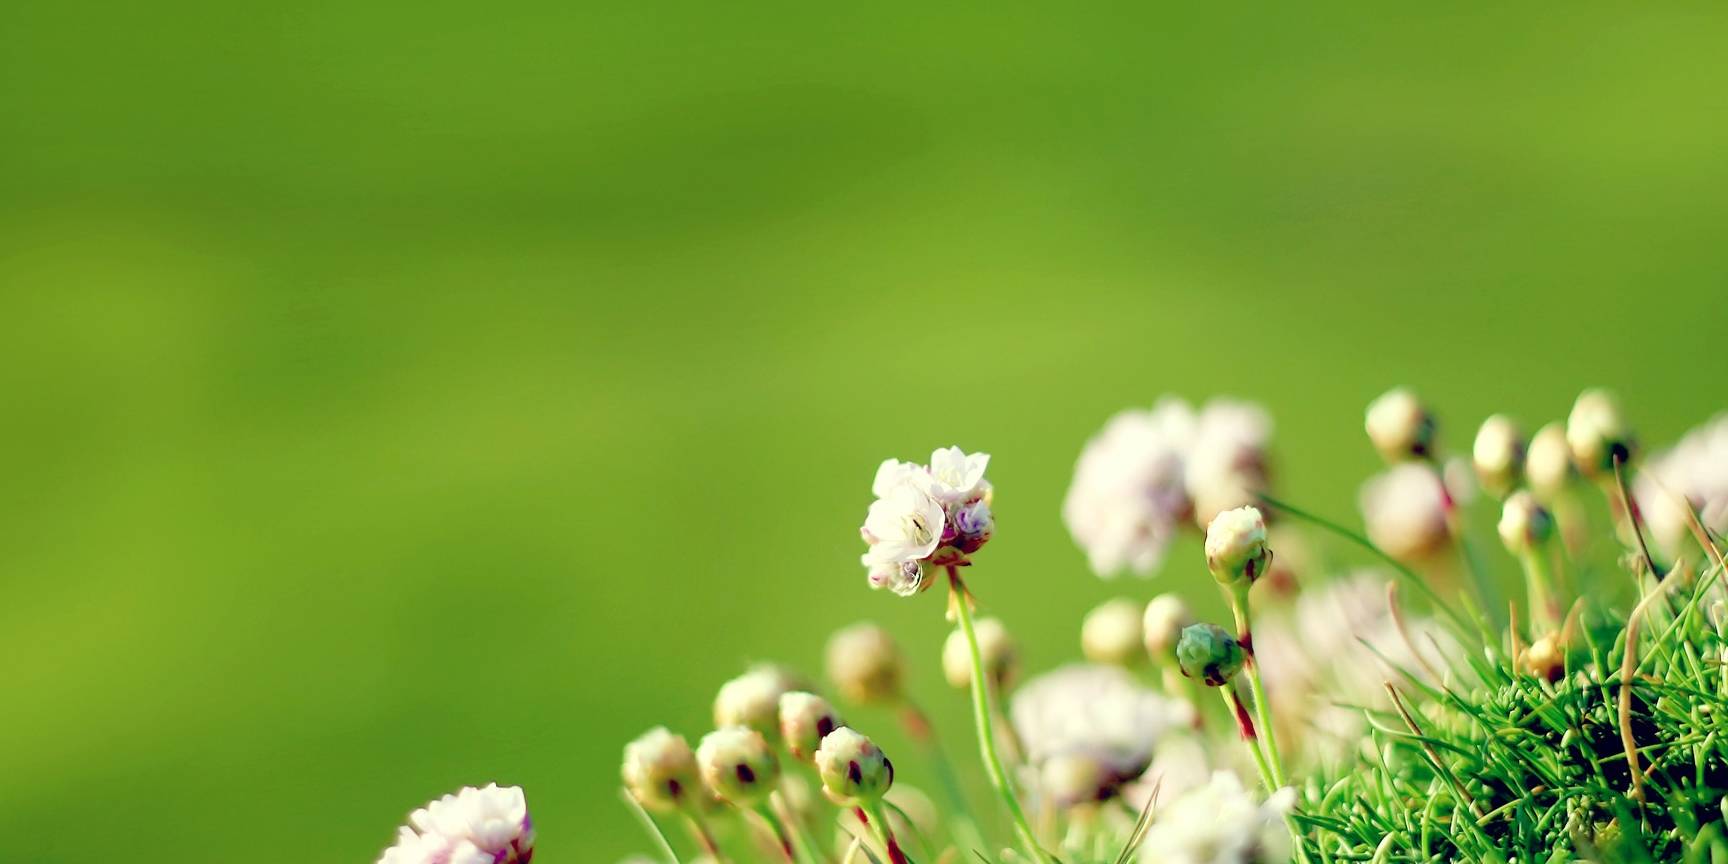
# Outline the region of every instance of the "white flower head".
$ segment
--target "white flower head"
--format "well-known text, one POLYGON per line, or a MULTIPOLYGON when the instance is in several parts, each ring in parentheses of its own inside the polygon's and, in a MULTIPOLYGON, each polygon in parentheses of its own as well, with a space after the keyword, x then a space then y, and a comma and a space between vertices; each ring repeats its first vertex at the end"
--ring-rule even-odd
POLYGON ((872 494, 879 498, 888 496, 893 490, 902 485, 915 482, 915 478, 928 473, 924 467, 910 462, 904 462, 891 458, 885 460, 880 464, 872 484, 872 494))
POLYGON ((942 504, 911 482, 901 482, 870 505, 862 531, 870 548, 866 555, 866 563, 917 561, 930 556, 941 542, 945 521, 942 504))
POLYGON ((1256 503, 1258 494, 1269 489, 1269 448, 1273 424, 1265 410, 1254 403, 1226 398, 1209 400, 1200 412, 1186 456, 1184 470, 1186 487, 1193 505, 1195 525, 1204 528, 1222 511, 1256 503))
POLYGON ((927 493, 944 504, 962 504, 983 496, 990 488, 984 476, 990 458, 989 454, 979 453, 967 454, 958 447, 949 447, 932 451, 929 468, 919 478, 927 493))
POLYGON ((1643 473, 1638 474, 1635 499, 1659 546, 1670 555, 1676 555, 1691 535, 1684 507, 1691 506, 1704 527, 1716 534, 1728 533, 1728 413, 1722 413, 1685 434, 1677 445, 1650 458, 1643 473))
POLYGON ((383 860, 395 864, 417 860, 409 856, 435 848, 441 839, 445 852, 425 860, 432 864, 469 864, 474 861, 489 864, 526 864, 532 858, 534 833, 522 790, 518 787, 502 787, 490 784, 482 788, 466 787, 453 794, 444 796, 413 812, 398 841, 396 857, 391 859, 392 852, 386 852, 383 860), (417 833, 421 839, 409 842, 408 833, 417 833))
MULTIPOLYGON (((1193 708, 1184 702, 1168 699, 1140 685, 1131 673, 1114 666, 1075 664, 1044 674, 1028 682, 1013 696, 1010 719, 1032 765, 1050 769, 1046 781, 1065 787, 1097 781, 1097 797, 1106 797, 1146 771, 1157 745, 1167 730, 1190 723, 1193 708)), ((1073 788, 1048 790, 1064 798, 1074 798, 1073 788)))
POLYGON ((1141 845, 1140 860, 1153 864, 1279 864, 1290 859, 1290 839, 1283 819, 1294 804, 1295 790, 1283 787, 1263 802, 1257 801, 1232 772, 1214 772, 1211 782, 1179 796, 1159 810, 1141 845))
POLYGON ((1385 552, 1401 560, 1420 559, 1434 552, 1450 539, 1445 509, 1446 491, 1434 470, 1426 464, 1410 462, 1397 464, 1366 481, 1360 490, 1360 505, 1370 539, 1385 552))
POLYGON ((1110 578, 1124 571, 1148 576, 1161 565, 1168 545, 1193 510, 1184 477, 1185 454, 1196 424, 1192 409, 1180 399, 1165 399, 1152 409, 1119 412, 1083 447, 1063 503, 1062 516, 1072 536, 1087 556, 1092 569, 1100 576, 1110 578))

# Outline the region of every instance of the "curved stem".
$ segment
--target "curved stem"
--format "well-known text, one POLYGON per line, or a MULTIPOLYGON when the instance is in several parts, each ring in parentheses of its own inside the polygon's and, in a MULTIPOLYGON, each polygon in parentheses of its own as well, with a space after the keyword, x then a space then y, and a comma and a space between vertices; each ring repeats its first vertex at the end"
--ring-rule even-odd
POLYGON ((677 856, 659 825, 634 796, 626 790, 621 790, 621 796, 641 825, 654 839, 667 860, 673 864, 680 864, 680 860, 677 856))
POLYGON ((1270 778, 1275 784, 1268 789, 1269 793, 1286 784, 1269 701, 1266 695, 1253 645, 1251 621, 1248 605, 1248 586, 1244 585, 1229 592, 1232 610, 1239 633, 1239 639, 1245 655, 1247 672, 1259 727, 1266 746, 1266 759, 1270 764, 1270 778))
POLYGON ((929 718, 911 698, 907 697, 902 704, 901 719, 908 736, 923 746, 953 811, 953 833, 958 835, 955 839, 968 851, 982 852, 987 848, 953 769, 929 718))
POLYGON ((955 566, 947 567, 950 585, 950 599, 968 646, 972 670, 971 687, 975 723, 983 762, 992 784, 1005 804, 1019 839, 1034 861, 1044 864, 1052 864, 1049 854, 1039 845, 1020 804, 998 753, 993 729, 991 704, 981 651, 975 632, 969 601, 955 566))
POLYGON ((792 841, 787 833, 784 825, 776 814, 772 806, 765 802, 756 807, 757 814, 767 823, 779 845, 785 860, 789 862, 797 862, 797 858, 792 841))
POLYGON ((907 857, 898 844, 879 802, 868 802, 859 805, 859 814, 868 823, 876 838, 882 845, 889 859, 889 864, 909 864, 907 857))

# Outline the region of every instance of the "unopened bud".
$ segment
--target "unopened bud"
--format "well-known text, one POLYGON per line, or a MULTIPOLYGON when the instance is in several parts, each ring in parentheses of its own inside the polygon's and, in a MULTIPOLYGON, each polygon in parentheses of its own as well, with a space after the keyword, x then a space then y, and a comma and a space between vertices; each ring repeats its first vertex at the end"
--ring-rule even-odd
POLYGON ((1125 666, 1134 664, 1143 657, 1142 610, 1139 604, 1130 599, 1118 598, 1106 602, 1089 612, 1083 620, 1081 638, 1084 655, 1093 662, 1125 666))
POLYGON ((1365 427, 1373 445, 1388 462, 1394 463, 1405 460, 1426 458, 1432 451, 1436 430, 1435 420, 1414 394, 1406 388, 1395 388, 1375 399, 1367 408, 1365 427))
POLYGON ((742 727, 729 727, 712 731, 701 740, 697 752, 697 762, 703 781, 714 794, 737 807, 750 807, 765 799, 776 786, 779 778, 779 764, 767 741, 753 729, 742 727))
POLYGON ((1554 520, 1548 511, 1541 506, 1529 492, 1521 490, 1506 499, 1498 526, 1498 532, 1508 551, 1515 555, 1524 555, 1541 548, 1554 533, 1554 520))
POLYGON ((1559 643, 1557 636, 1550 634, 1538 638, 1525 652, 1525 667, 1530 674, 1552 682, 1558 681, 1564 674, 1565 654, 1559 643))
POLYGON ((1613 473, 1615 461, 1629 461, 1634 447, 1633 438, 1616 399, 1606 390, 1593 389, 1584 391, 1578 398, 1568 418, 1565 435, 1574 463, 1582 474, 1592 477, 1613 473))
POLYGON ((827 673, 842 697, 849 701, 862 704, 893 703, 902 696, 903 660, 897 645, 889 632, 876 624, 865 622, 837 631, 829 640, 826 652, 827 673))
POLYGON ((1176 661, 1176 648, 1183 629, 1193 623, 1192 616, 1185 602, 1177 594, 1167 593, 1153 598, 1147 605, 1143 618, 1144 641, 1147 652, 1157 663, 1171 663, 1176 661))
POLYGON ((892 763, 869 738, 847 727, 839 727, 825 737, 815 755, 815 763, 826 793, 831 800, 846 805, 879 800, 892 785, 894 774, 892 763))
POLYGON ((1525 453, 1525 444, 1516 423, 1506 416, 1497 414, 1486 419, 1479 430, 1472 450, 1473 464, 1477 479, 1484 490, 1498 498, 1504 498, 1517 486, 1521 478, 1525 453))
POLYGON ((1245 662, 1245 654, 1238 640, 1221 627, 1206 622, 1189 626, 1183 630, 1177 646, 1177 658, 1183 676, 1200 680, 1209 686, 1222 686, 1231 680, 1242 668, 1245 662))
POLYGON ((755 730, 772 742, 779 737, 779 700, 784 693, 798 688, 798 683, 791 674, 777 667, 765 665, 753 668, 742 675, 725 683, 718 692, 714 705, 714 719, 717 727, 744 726, 755 730))
POLYGON ((1533 490, 1551 502, 1564 488, 1571 479, 1574 471, 1570 448, 1567 442, 1565 428, 1559 423, 1549 423, 1538 430, 1529 443, 1526 459, 1526 475, 1533 490))
POLYGON ((823 738, 841 725, 833 706, 820 696, 802 691, 792 691, 782 695, 779 704, 780 731, 787 749, 795 758, 806 761, 812 759, 823 738))
POLYGON ((1054 755, 1046 759, 1039 769, 1040 788, 1056 806, 1064 808, 1109 797, 1118 785, 1113 783, 1111 774, 1099 759, 1084 751, 1072 751, 1054 755))
POLYGON ((1266 528, 1262 514, 1257 508, 1250 506, 1225 511, 1219 514, 1208 527, 1204 546, 1208 568, 1219 583, 1226 586, 1250 584, 1263 574, 1270 562, 1271 554, 1266 545, 1266 528))
POLYGON ((628 744, 625 748, 621 774, 625 787, 639 802, 650 809, 661 810, 675 809, 689 803, 698 786, 696 759, 686 740, 663 727, 656 727, 628 744))
POLYGON ((955 534, 951 543, 963 553, 968 555, 977 551, 992 537, 995 525, 993 514, 987 500, 981 498, 954 510, 951 520, 955 534))
MULTIPOLYGON (((975 622, 974 629, 986 677, 993 688, 1002 689, 1012 680, 1017 667, 1017 649, 1005 626, 996 618, 981 618, 975 622)), ((949 634, 943 646, 942 661, 945 676, 950 685, 958 689, 967 689, 971 684, 972 668, 970 650, 963 630, 957 629, 949 634)))

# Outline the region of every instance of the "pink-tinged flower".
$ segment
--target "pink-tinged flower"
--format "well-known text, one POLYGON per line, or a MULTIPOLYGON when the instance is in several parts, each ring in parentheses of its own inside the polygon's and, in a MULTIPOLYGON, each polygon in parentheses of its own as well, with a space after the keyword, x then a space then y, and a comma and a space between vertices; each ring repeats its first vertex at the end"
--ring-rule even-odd
POLYGON ((1673 496, 1678 496, 1693 508, 1702 524, 1714 534, 1728 533, 1728 413, 1722 413, 1690 431, 1674 447, 1653 456, 1637 479, 1635 496, 1643 516, 1660 546, 1671 555, 1677 554, 1691 534, 1681 503, 1673 496))
POLYGON ((1258 495, 1269 488, 1269 447, 1272 425, 1264 410, 1252 403, 1228 399, 1213 399, 1197 412, 1181 399, 1166 396, 1150 410, 1128 410, 1115 415, 1084 447, 1063 504, 1063 519, 1097 575, 1108 578, 1128 570, 1145 577, 1158 570, 1170 540, 1186 525, 1206 526, 1221 511, 1257 503, 1258 495))
POLYGON ((490 864, 528 864, 532 857, 534 833, 522 790, 518 787, 499 787, 494 783, 482 788, 467 787, 432 802, 410 815, 410 825, 423 834, 436 834, 450 839, 454 849, 467 842, 487 856, 484 860, 490 864))
POLYGON ((983 546, 994 533, 994 519, 989 504, 991 486, 983 476, 989 460, 988 454, 967 454, 956 447, 934 451, 930 467, 888 459, 879 466, 871 488, 876 497, 870 506, 860 532, 869 548, 861 557, 872 588, 889 590, 906 597, 929 588, 928 568, 969 565, 969 556, 983 546))

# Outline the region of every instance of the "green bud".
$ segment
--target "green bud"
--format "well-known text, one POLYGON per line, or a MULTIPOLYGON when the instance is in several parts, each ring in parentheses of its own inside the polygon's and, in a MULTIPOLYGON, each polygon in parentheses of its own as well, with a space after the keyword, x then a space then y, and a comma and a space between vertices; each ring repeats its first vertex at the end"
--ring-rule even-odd
POLYGON ((847 727, 839 727, 824 737, 815 755, 815 761, 826 795, 837 803, 848 805, 879 800, 892 785, 894 776, 893 765, 880 748, 867 737, 847 727))
POLYGON ((792 691, 781 696, 779 704, 780 731, 787 749, 794 757, 804 761, 812 759, 823 738, 840 725, 836 710, 828 701, 817 695, 800 691, 792 691))
POLYGON ((1201 680, 1209 686, 1223 686, 1241 670, 1245 661, 1245 655, 1239 642, 1224 628, 1208 623, 1190 625, 1183 630, 1176 650, 1179 666, 1184 676, 1201 680))
POLYGON ((777 785, 780 772, 778 761, 765 739, 755 730, 744 727, 728 727, 711 732, 702 739, 697 751, 697 762, 703 781, 715 795, 738 807, 750 807, 766 799, 777 785))
POLYGON ((685 739, 661 727, 656 727, 625 746, 621 776, 627 789, 645 807, 657 810, 670 810, 688 803, 698 783, 695 757, 685 739))

